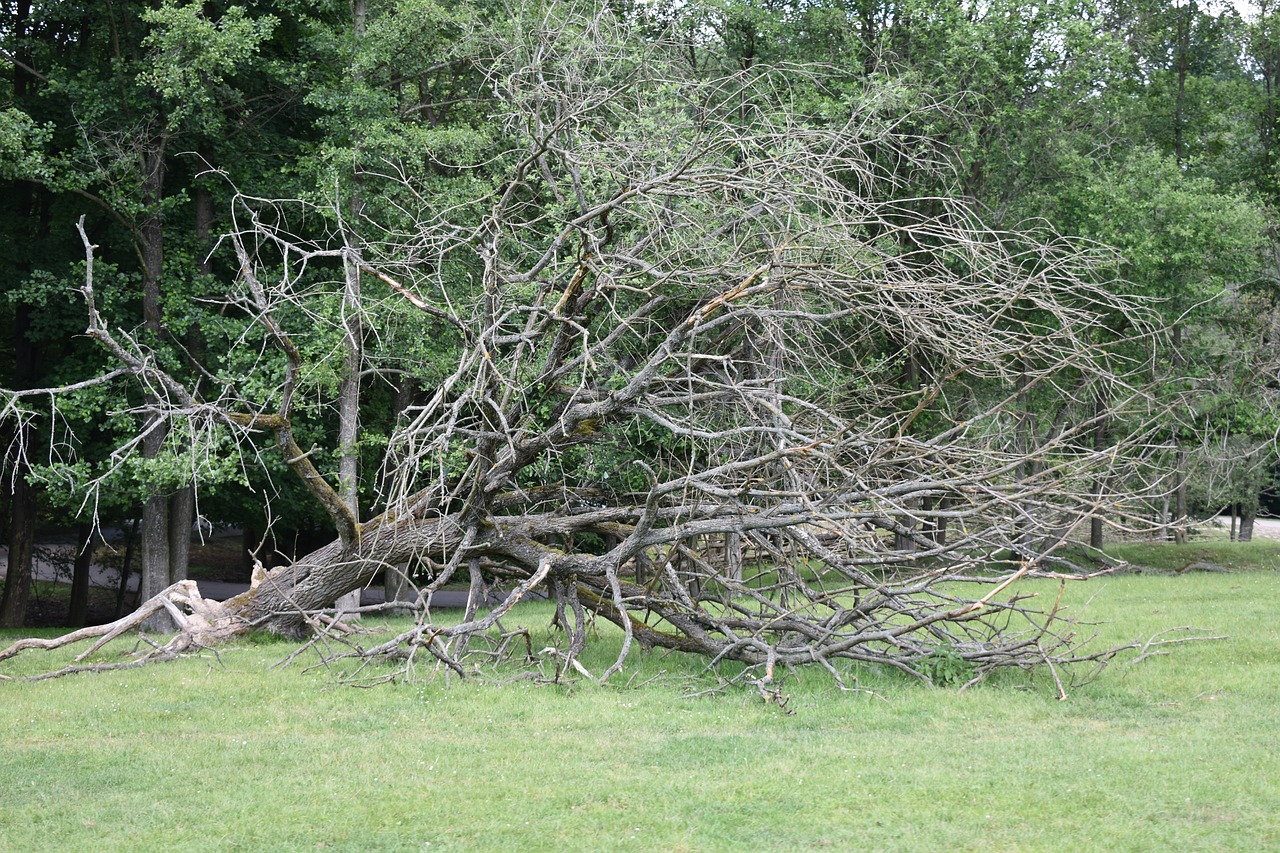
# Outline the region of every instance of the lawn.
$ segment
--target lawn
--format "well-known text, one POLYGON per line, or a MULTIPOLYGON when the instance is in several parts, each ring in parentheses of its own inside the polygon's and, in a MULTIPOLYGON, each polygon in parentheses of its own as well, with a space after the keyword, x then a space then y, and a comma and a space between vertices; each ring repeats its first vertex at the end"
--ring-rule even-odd
MULTIPOLYGON (((150 669, 37 682, 0 682, 0 850, 488 850, 1260 850, 1280 847, 1280 622, 1280 574, 1264 559, 1237 561, 1246 571, 1108 577, 1068 587, 1074 612, 1100 622, 1100 641, 1123 642, 1187 624, 1230 639, 1183 646, 1134 666, 1119 662, 1059 703, 1050 679, 1012 675, 964 692, 927 688, 889 673, 862 671, 860 692, 841 693, 821 671, 795 673, 785 683, 791 715, 741 689, 691 699, 700 662, 677 655, 637 654, 609 687, 428 681, 363 689, 339 686, 325 670, 268 669, 293 647, 265 640, 150 669)), ((604 670, 617 647, 602 627, 600 643, 583 658, 592 671, 604 670)), ((61 659, 31 651, 0 668, 14 676, 61 659)), ((545 605, 533 605, 508 619, 542 632, 550 615, 545 605)))

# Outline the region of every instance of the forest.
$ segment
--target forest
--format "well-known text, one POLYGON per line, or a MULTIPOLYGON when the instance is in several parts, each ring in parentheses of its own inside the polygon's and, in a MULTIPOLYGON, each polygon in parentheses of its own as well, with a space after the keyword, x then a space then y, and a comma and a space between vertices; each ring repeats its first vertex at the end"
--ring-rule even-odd
MULTIPOLYGON (((1100 550, 1108 534, 1185 540, 1195 519, 1230 512, 1247 540, 1276 476, 1280 364, 1280 8, 1180 0, 624 0, 177 2, 6 0, 0 7, 0 325, 0 513, 9 546, 0 628, 27 621, 33 549, 46 533, 73 530, 84 555, 107 529, 135 529, 141 608, 127 625, 177 633, 154 653, 173 654, 251 629, 297 636, 341 624, 370 584, 419 616, 413 629, 370 654, 425 657, 462 674, 467 656, 505 648, 499 618, 531 594, 552 598, 569 668, 601 619, 625 633, 615 672, 632 647, 676 649, 757 667, 873 662, 925 678, 942 654, 977 672, 1088 660, 1057 613, 1016 593, 1022 577, 1081 577, 1115 564, 1100 550), (203 599, 187 578, 192 539, 215 527, 245 530, 247 592, 225 603, 203 599), (453 584, 470 591, 465 617, 445 626, 432 617, 431 596, 453 584)), ((85 624, 88 560, 77 560, 67 622, 85 624)))

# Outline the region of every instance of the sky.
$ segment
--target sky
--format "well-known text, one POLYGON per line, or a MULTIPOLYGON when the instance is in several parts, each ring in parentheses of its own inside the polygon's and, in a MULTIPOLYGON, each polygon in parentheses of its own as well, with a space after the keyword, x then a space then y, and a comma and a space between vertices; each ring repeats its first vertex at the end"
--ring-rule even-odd
POLYGON ((1227 0, 1227 3, 1222 0, 1210 0, 1209 6, 1214 6, 1220 4, 1225 6, 1228 5, 1234 6, 1236 9, 1246 21, 1252 20, 1256 18, 1258 13, 1258 6, 1256 0, 1227 0))

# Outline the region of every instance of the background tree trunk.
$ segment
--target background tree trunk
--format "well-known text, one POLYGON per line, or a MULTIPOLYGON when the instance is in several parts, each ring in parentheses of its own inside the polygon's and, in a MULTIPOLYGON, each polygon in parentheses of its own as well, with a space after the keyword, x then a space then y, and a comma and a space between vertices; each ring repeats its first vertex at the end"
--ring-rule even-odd
POLYGON ((174 583, 188 578, 189 570, 190 548, 195 505, 194 487, 187 486, 179 489, 170 497, 168 526, 169 536, 169 582, 174 583))
MULTIPOLYGON (((359 497, 359 413, 361 389, 361 370, 363 359, 363 331, 360 318, 361 304, 360 270, 353 258, 345 262, 344 316, 344 337, 345 351, 342 380, 339 395, 339 478, 338 493, 358 524, 360 516, 359 497)), ((360 591, 357 589, 345 594, 334 603, 339 610, 353 611, 360 606, 360 591)), ((352 202, 353 213, 358 213, 358 199, 352 202)))
MULTIPOLYGON (((1100 475, 1095 478, 1095 507, 1090 519, 1090 547, 1101 549, 1104 543, 1104 526, 1101 507, 1106 491, 1106 482, 1104 477, 1100 475)), ((1107 432, 1105 403, 1100 390, 1095 398, 1094 416, 1096 420, 1093 433, 1093 448, 1096 453, 1100 453, 1105 449, 1107 432)))
POLYGON ((128 524, 122 528, 125 536, 125 550, 118 582, 115 614, 117 619, 123 614, 127 597, 129 579, 132 571, 133 559, 137 549, 140 526, 138 519, 132 519, 128 524))
POLYGON ((1188 454, 1184 447, 1179 446, 1177 453, 1176 484, 1174 499, 1174 540, 1179 544, 1185 544, 1188 540, 1188 484, 1190 475, 1189 471, 1188 454))
POLYGON ((13 479, 8 559, 3 595, 0 599, 0 628, 20 628, 24 625, 31 588, 35 532, 36 504, 36 491, 27 481, 25 466, 20 466, 13 479))
MULTIPOLYGON (((142 260, 144 326, 152 336, 152 345, 158 344, 166 335, 161 297, 164 251, 164 228, 161 208, 166 168, 165 163, 166 139, 162 136, 150 140, 143 159, 142 199, 146 209, 138 228, 139 250, 142 260)), ((140 600, 145 601, 169 586, 171 553, 170 536, 170 496, 156 489, 145 500, 142 517, 140 600)), ((145 426, 147 432, 143 442, 143 457, 151 461, 160 457, 165 445, 168 423, 150 416, 145 426)), ((150 631, 170 631, 176 628, 171 618, 161 611, 146 621, 145 626, 150 631)), ((151 398, 151 405, 159 405, 159 401, 151 398)))
MULTIPOLYGON (((345 285, 343 293, 344 353, 343 373, 339 393, 339 482, 338 493, 358 526, 360 518, 359 495, 359 413, 364 352, 361 316, 361 287, 358 249, 349 233, 345 236, 348 252, 357 254, 344 258, 345 285)), ((368 10, 366 0, 354 0, 351 6, 353 31, 357 52, 365 34, 368 10)), ((359 162, 357 157, 349 207, 352 228, 361 213, 363 204, 360 192, 359 162)), ((356 589, 338 598, 334 605, 340 610, 353 611, 360 606, 360 590, 356 589)), ((358 140, 361 130, 353 128, 358 140)))
MULTIPOLYGON (((37 492, 28 479, 30 469, 25 458, 18 458, 10 477, 5 478, 5 485, 12 483, 8 562, 3 596, 0 600, 0 627, 20 628, 25 621, 32 579, 34 544, 36 532, 37 492)), ((32 305, 21 303, 15 307, 13 338, 15 361, 14 377, 19 387, 29 387, 35 378, 37 369, 37 352, 30 339, 34 309, 32 305)), ((28 423, 18 426, 19 439, 25 447, 33 440, 34 432, 28 423)))
POLYGON ((1241 508, 1240 522, 1238 538, 1240 542, 1250 542, 1253 535, 1257 513, 1257 502, 1255 501, 1246 502, 1241 508))
MULTIPOLYGON (((409 574, 413 569, 413 563, 388 566, 384 578, 384 601, 389 602, 404 602, 409 605, 417 600, 418 594, 409 574)), ((398 423, 402 418, 403 414, 413 401, 414 391, 414 383, 408 377, 401 377, 397 384, 394 406, 398 423)), ((389 495, 390 482, 398 470, 402 460, 398 449, 391 448, 389 462, 384 464, 382 492, 389 495)))
POLYGON ((88 603, 93 553, 93 537, 96 528, 92 523, 80 522, 77 528, 77 542, 73 568, 73 575, 68 616, 68 624, 74 627, 86 625, 88 613, 88 603))

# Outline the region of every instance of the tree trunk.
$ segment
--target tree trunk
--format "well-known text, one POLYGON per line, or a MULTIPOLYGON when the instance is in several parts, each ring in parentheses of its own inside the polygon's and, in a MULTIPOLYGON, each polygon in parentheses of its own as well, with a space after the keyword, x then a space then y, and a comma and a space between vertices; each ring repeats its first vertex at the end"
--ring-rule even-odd
POLYGON ((388 567, 384 574, 384 600, 388 603, 401 603, 405 605, 404 609, 395 611, 401 613, 408 612, 410 607, 418 600, 418 592, 411 579, 411 564, 405 564, 388 567))
POLYGON ((304 633, 308 627, 298 611, 326 609, 342 596, 369 584, 390 564, 408 563, 424 553, 439 558, 452 553, 463 540, 463 532, 454 519, 442 518, 424 522, 411 519, 382 523, 377 520, 366 523, 360 543, 348 552, 340 539, 288 565, 272 570, 257 588, 227 602, 252 623, 262 618, 262 629, 295 636, 304 633))
POLYGON ((79 522, 77 530, 77 543, 73 567, 73 575, 68 616, 68 624, 77 627, 86 625, 88 615, 88 604, 93 553, 93 536, 95 529, 93 523, 79 522))
MULTIPOLYGON (((413 568, 412 564, 387 566, 384 578, 384 601, 413 603, 417 598, 417 592, 410 578, 410 573, 413 568)), ((393 405, 399 422, 407 408, 412 404, 414 397, 414 382, 405 376, 398 383, 393 405)), ((397 449, 392 454, 383 469, 385 479, 382 485, 385 494, 402 461, 397 449)))
MULTIPOLYGON (((1028 374, 1026 361, 1020 357, 1018 363, 1017 392, 1016 396, 1017 418, 1014 428, 1014 451, 1024 460, 1019 467, 1021 476, 1026 479, 1031 479, 1035 472, 1035 464, 1030 455, 1037 429, 1029 400, 1030 379, 1028 374)), ((1013 562, 1020 562, 1028 559, 1031 551, 1031 538, 1029 530, 1029 523, 1015 507, 1011 521, 1013 534, 1011 538, 1012 542, 1011 554, 1013 562)))
POLYGON ((1252 501, 1247 501, 1242 503, 1241 509, 1238 541, 1243 542, 1250 542, 1252 539, 1257 512, 1257 500, 1252 501))
MULTIPOLYGON (((170 583, 188 579, 192 525, 195 519, 195 486, 186 486, 177 490, 170 499, 169 538, 170 583)), ((213 266, 210 253, 214 247, 212 232, 214 217, 213 197, 205 187, 197 183, 194 189, 196 243, 199 253, 199 269, 203 275, 213 275, 213 266)), ((194 323, 185 333, 187 354, 198 363, 203 363, 205 356, 205 341, 200 326, 194 323)), ((202 149, 201 156, 206 164, 212 161, 212 154, 202 149)), ((197 378, 197 390, 201 386, 197 378)))
POLYGON ((898 519, 900 528, 895 530, 893 536, 893 549, 898 552, 912 552, 917 550, 917 543, 912 533, 916 525, 916 520, 905 516, 898 519))
POLYGON ((127 527, 123 528, 125 536, 125 551, 118 584, 116 606, 116 619, 123 615, 128 588, 128 584, 131 572, 139 531, 139 519, 133 519, 127 527))
MULTIPOLYGON (((20 456, 15 463, 11 479, 5 479, 12 483, 9 552, 5 588, 0 604, 0 627, 21 627, 25 621, 32 579, 37 499, 36 490, 28 480, 29 468, 25 458, 20 456)), ((32 387, 37 371, 37 350, 29 336, 35 309, 30 304, 20 303, 15 307, 13 335, 14 357, 14 378, 18 388, 32 387)), ((30 425, 19 425, 18 446, 28 446, 35 437, 30 425)))
MULTIPOLYGON (((145 209, 139 225, 139 252, 142 258, 144 326, 152 336, 153 346, 166 336, 161 298, 161 279, 163 272, 164 239, 163 218, 160 207, 165 177, 165 137, 151 139, 143 158, 142 198, 145 209)), ((154 490, 145 500, 142 521, 140 598, 145 601, 170 585, 170 518, 169 495, 154 490)), ((143 442, 144 459, 157 459, 163 452, 167 430, 166 425, 150 416, 145 425, 147 432, 143 442)), ((160 612, 148 619, 144 626, 150 631, 171 631, 176 626, 166 613, 160 612)), ((149 398, 149 403, 158 404, 156 400, 149 398)))
MULTIPOLYGON (((338 493, 358 524, 360 518, 359 497, 359 449, 358 445, 361 372, 363 357, 363 332, 360 316, 361 287, 359 266, 352 259, 348 259, 345 270, 344 307, 344 342, 345 346, 344 371, 339 394, 339 480, 338 493)), ((334 605, 340 610, 353 611, 360 606, 360 591, 356 589, 342 596, 334 605)), ((359 212, 358 196, 352 203, 352 214, 359 212)))
POLYGON ((1095 514, 1090 519, 1090 546, 1094 548, 1101 549, 1104 543, 1104 529, 1103 520, 1095 514))
POLYGON ((36 492, 26 479, 24 464, 14 476, 11 503, 12 511, 9 535, 9 548, 4 589, 0 601, 0 628, 21 628, 25 621, 32 580, 36 509, 36 492))
POLYGON ((187 486, 180 489, 170 497, 168 526, 169 538, 169 582, 174 583, 188 578, 189 566, 192 526, 194 518, 195 496, 193 487, 187 486))
MULTIPOLYGON (((1100 474, 1095 477, 1094 490, 1095 504, 1090 519, 1090 547, 1101 549, 1104 543, 1104 524, 1101 516, 1102 504, 1106 491, 1106 478, 1100 474)), ((1096 419, 1093 432, 1093 450, 1100 455, 1106 448, 1106 435, 1105 402, 1100 390, 1095 398, 1094 418, 1096 419)))
POLYGON ((1188 454, 1184 447, 1179 446, 1177 453, 1177 463, 1174 514, 1174 541, 1179 544, 1186 544, 1188 537, 1188 482, 1189 478, 1188 463, 1188 454))
MULTIPOLYGON (((344 342, 345 349, 343 373, 339 394, 339 479, 338 494, 358 526, 360 519, 359 496, 359 413, 364 349, 361 316, 361 275, 356 256, 344 257, 345 279, 343 298, 344 342)), ((359 127, 352 129, 356 135, 357 160, 352 177, 352 193, 348 211, 354 221, 360 216, 363 204, 360 190, 359 127)), ((351 8, 353 29, 357 51, 366 33, 367 0, 353 0, 351 8)), ((339 610, 353 611, 360 607, 360 591, 357 587, 334 601, 339 610)), ((349 234, 345 236, 348 253, 359 253, 349 234)), ((355 72, 356 81, 360 79, 360 72, 355 72)))
MULTIPOLYGON (((933 540, 938 546, 945 546, 947 543, 949 524, 950 518, 944 515, 936 518, 933 540)), ((949 510, 956 505, 956 500, 948 496, 943 496, 938 503, 939 510, 949 510)))
POLYGON ((724 535, 725 543, 725 574, 730 580, 741 581, 743 577, 744 561, 743 538, 740 532, 729 532, 724 535))
MULTIPOLYGON (((170 560, 169 525, 169 497, 161 494, 153 494, 145 503, 142 517, 140 551, 142 566, 139 594, 140 600, 144 601, 157 594, 168 586, 170 560)), ((168 631, 173 629, 172 619, 158 612, 144 625, 150 631, 168 631)))

